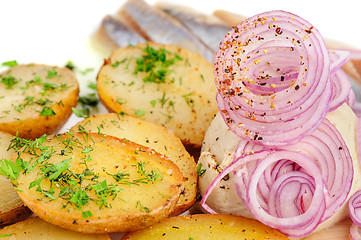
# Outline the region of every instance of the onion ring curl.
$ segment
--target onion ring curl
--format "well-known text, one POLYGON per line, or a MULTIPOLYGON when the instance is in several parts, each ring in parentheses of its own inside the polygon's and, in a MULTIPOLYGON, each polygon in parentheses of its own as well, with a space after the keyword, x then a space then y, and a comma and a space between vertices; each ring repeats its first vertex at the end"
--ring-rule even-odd
POLYGON ((359 227, 361 227, 361 189, 353 194, 349 200, 348 207, 349 205, 350 218, 352 219, 353 223, 357 225, 359 227))
POLYGON ((316 129, 328 111, 332 90, 329 77, 331 65, 330 56, 323 39, 317 30, 309 23, 296 15, 282 11, 270 11, 247 19, 232 29, 221 43, 215 59, 215 82, 218 90, 217 99, 221 115, 230 129, 239 136, 262 145, 270 146, 289 145, 298 141, 316 129))
POLYGON ((206 200, 219 181, 228 174, 232 176, 239 196, 248 208, 257 219, 265 224, 277 229, 291 237, 303 237, 313 232, 318 225, 332 216, 345 201, 351 189, 353 177, 353 167, 350 153, 341 135, 332 123, 325 118, 317 129, 310 135, 293 145, 276 148, 270 148, 258 145, 241 139, 237 149, 234 154, 234 161, 217 176, 207 190, 202 199, 201 204, 209 212, 216 213, 206 204, 206 200))

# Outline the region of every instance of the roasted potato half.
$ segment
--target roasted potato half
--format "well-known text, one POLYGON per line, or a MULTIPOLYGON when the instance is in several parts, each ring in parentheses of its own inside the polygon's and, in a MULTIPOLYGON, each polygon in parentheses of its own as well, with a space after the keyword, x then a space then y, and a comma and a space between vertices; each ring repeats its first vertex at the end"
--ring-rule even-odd
POLYGON ((72 107, 76 107, 79 89, 78 82, 73 72, 68 69, 51 66, 36 64, 29 64, 15 66, 1 73, 0 74, 0 95, 1 99, 0 112, 0 130, 10 133, 14 135, 18 133, 19 136, 23 138, 34 139, 43 135, 53 133, 61 127, 68 119, 72 112, 72 107))
POLYGON ((267 226, 255 220, 237 216, 221 214, 198 214, 194 215, 187 215, 169 218, 148 228, 134 232, 129 233, 122 238, 122 240, 158 239, 171 240, 215 240, 237 240, 242 239, 265 240, 271 239, 274 240, 285 240, 289 238, 282 234, 278 231, 267 226))
POLYGON ((71 129, 71 131, 78 132, 86 131, 110 135, 120 138, 124 138, 144 146, 152 148, 156 151, 170 158, 170 160, 178 166, 182 173, 184 189, 174 210, 172 215, 178 215, 186 210, 193 205, 196 199, 197 185, 197 174, 196 163, 186 150, 180 140, 172 133, 164 127, 133 117, 126 115, 122 115, 114 113, 110 113, 106 114, 102 114, 94 115, 80 122, 71 129))
POLYGON ((24 203, 37 215, 46 221, 70 230, 87 233, 125 232, 143 228, 151 225, 170 215, 177 202, 182 188, 182 175, 178 167, 167 158, 151 149, 125 139, 121 139, 110 136, 84 132, 73 134, 69 133, 39 138, 35 142, 25 146, 20 154, 20 158, 26 166, 32 167, 20 173, 17 179, 19 194, 24 203))
POLYGON ((199 55, 192 53, 185 49, 176 46, 153 43, 145 43, 132 47, 121 48, 113 52, 111 56, 104 63, 98 74, 97 81, 97 89, 101 101, 109 111, 118 113, 122 112, 157 124, 161 124, 169 129, 187 145, 197 147, 201 145, 205 132, 214 116, 218 110, 215 98, 216 90, 214 85, 213 68, 212 64, 199 55))
POLYGON ((10 240, 14 239, 19 240, 72 240, 110 240, 110 237, 106 234, 101 234, 97 235, 93 234, 87 234, 70 231, 59 227, 49 223, 37 217, 35 217, 26 220, 6 227, 0 230, 0 238, 6 240, 10 240))
MULTIPOLYGON (((10 180, 6 177, 0 175, 0 225, 10 224, 24 219, 29 216, 32 212, 26 207, 25 207, 23 202, 18 195, 18 194, 10 180)), ((5 132, 0 131, 0 159, 9 159, 16 152, 13 150, 8 150, 8 148, 13 137, 13 136, 5 132)))

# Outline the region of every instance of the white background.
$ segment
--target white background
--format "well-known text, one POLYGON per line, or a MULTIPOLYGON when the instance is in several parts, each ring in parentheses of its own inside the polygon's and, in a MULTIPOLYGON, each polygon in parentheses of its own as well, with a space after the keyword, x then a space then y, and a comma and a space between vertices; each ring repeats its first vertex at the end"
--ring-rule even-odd
MULTIPOLYGON (((100 59, 94 57, 94 53, 89 46, 89 38, 96 30, 102 18, 107 14, 115 14, 125 0, 104 0, 100 1, 70 0, 53 1, 49 0, 13 0, 11 1, 1 1, 0 6, 0 62, 16 59, 20 63, 26 63, 33 62, 54 65, 61 65, 70 60, 77 64, 84 65, 97 65, 100 59)), ((200 0, 168 0, 168 1, 193 7, 200 11, 211 14, 216 9, 224 9, 239 13, 245 16, 249 16, 269 10, 281 9, 295 13, 311 22, 325 37, 335 39, 361 48, 361 38, 360 1, 354 0, 333 1, 307 0, 296 1, 290 0, 217 0, 200 0)), ((157 0, 147 0, 148 3, 153 3, 157 0)))
MULTIPOLYGON (((0 63, 11 60, 16 60, 20 63, 27 63, 31 62, 62 66, 69 60, 73 61, 76 65, 84 69, 90 67, 95 69, 89 80, 95 80, 96 72, 100 67, 103 56, 99 56, 90 46, 89 39, 97 29, 102 18, 108 14, 115 14, 125 0, 103 0, 99 1, 71 0, 61 0, 57 1, 47 0, 9 0, 0 2, 0 63)), ((312 24, 326 37, 352 45, 361 49, 361 26, 359 0, 328 1, 314 0, 301 0, 297 1, 291 0, 210 0, 205 1, 189 0, 174 0, 170 2, 178 3, 193 7, 198 10, 210 14, 217 9, 229 10, 245 16, 251 16, 266 11, 279 9, 292 12, 306 19, 312 24)), ((73 117, 68 123, 70 128, 74 121, 79 121, 73 117)), ((157 0, 147 0, 148 3, 153 3, 157 0)))

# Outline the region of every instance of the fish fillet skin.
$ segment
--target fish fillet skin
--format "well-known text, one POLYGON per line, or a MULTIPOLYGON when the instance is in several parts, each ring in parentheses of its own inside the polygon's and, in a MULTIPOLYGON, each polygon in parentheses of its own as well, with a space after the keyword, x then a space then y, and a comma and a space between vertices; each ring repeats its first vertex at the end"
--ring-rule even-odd
POLYGON ((192 52, 202 55, 204 58, 213 63, 214 62, 215 52, 208 47, 196 36, 190 31, 178 20, 166 13, 148 4, 142 0, 128 0, 119 11, 117 17, 123 20, 130 25, 144 37, 149 39, 154 42, 166 44, 176 45, 187 49, 192 52))
POLYGON ((101 27, 108 36, 111 39, 120 47, 126 47, 130 45, 136 45, 140 43, 146 42, 146 39, 145 39, 132 29, 128 27, 123 23, 120 20, 108 15, 102 20, 101 27))
POLYGON ((237 25, 246 19, 248 18, 244 16, 237 13, 231 12, 224 10, 218 9, 213 12, 213 16, 217 17, 219 19, 229 26, 235 26, 237 25))
POLYGON ((163 11, 177 19, 181 22, 191 31, 197 36, 208 46, 214 51, 217 51, 219 47, 219 43, 223 40, 224 36, 231 30, 230 26, 216 17, 212 15, 208 15, 190 7, 170 3, 166 2, 156 2, 155 7, 163 11))

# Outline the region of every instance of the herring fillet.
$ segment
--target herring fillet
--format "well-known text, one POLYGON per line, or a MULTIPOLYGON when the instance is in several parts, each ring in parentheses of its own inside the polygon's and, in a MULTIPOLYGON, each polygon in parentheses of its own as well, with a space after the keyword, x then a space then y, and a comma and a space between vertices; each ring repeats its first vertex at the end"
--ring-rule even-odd
POLYGON ((155 4, 155 7, 165 12, 174 17, 184 24, 184 25, 204 42, 208 46, 214 51, 217 51, 219 47, 219 43, 223 40, 224 36, 231 30, 231 27, 226 23, 214 16, 205 14, 190 7, 174 4, 166 2, 159 2, 155 4))
POLYGON ((109 16, 105 16, 103 20, 102 19, 101 27, 108 36, 111 39, 120 47, 126 47, 130 45, 136 45, 140 43, 142 43, 146 41, 146 39, 145 39, 132 29, 128 27, 119 20, 113 17, 108 15, 109 16))
POLYGON ((237 13, 232 12, 225 10, 218 9, 213 12, 213 16, 214 16, 222 21, 229 26, 233 26, 237 25, 242 21, 244 21, 247 17, 244 16, 237 13))
POLYGON ((214 61, 215 52, 208 47, 179 21, 166 13, 148 4, 143 0, 128 0, 123 6, 118 13, 119 18, 127 22, 142 35, 149 38, 152 41, 164 44, 170 44, 179 46, 188 49, 188 50, 201 55, 209 61, 213 63, 214 61))

